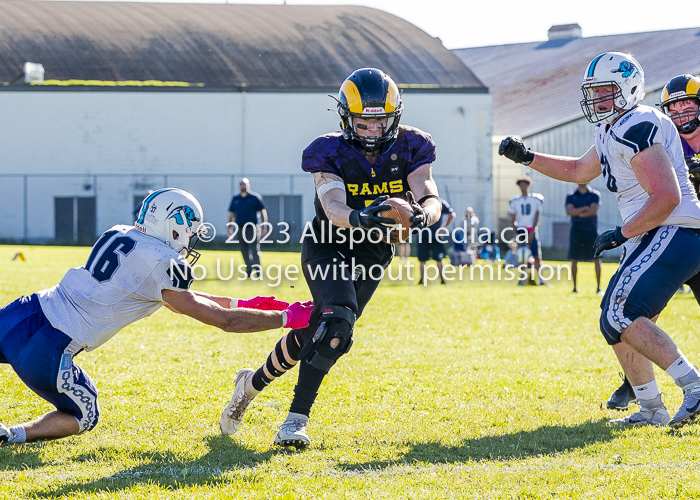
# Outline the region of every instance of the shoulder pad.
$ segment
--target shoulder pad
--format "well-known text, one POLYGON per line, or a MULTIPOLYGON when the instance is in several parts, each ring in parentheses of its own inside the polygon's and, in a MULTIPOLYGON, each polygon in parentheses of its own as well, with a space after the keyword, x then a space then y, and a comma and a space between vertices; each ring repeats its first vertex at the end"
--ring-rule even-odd
POLYGON ((641 121, 631 125, 628 129, 624 131, 621 142, 633 149, 634 152, 637 153, 649 147, 654 143, 654 139, 658 131, 658 126, 650 121, 641 121))
POLYGON ((335 146, 340 143, 342 136, 340 132, 335 132, 331 133, 324 134, 318 137, 305 149, 304 154, 314 153, 319 150, 326 150, 335 146))

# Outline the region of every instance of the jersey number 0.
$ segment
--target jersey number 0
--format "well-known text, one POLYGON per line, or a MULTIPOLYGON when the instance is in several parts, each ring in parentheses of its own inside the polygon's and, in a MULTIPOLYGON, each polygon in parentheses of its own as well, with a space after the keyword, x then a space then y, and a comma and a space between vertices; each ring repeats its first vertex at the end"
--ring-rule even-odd
POLYGON ((617 192, 618 188, 617 187, 616 178, 612 175, 610 166, 605 156, 606 155, 602 155, 600 160, 604 177, 606 181, 606 186, 609 191, 613 192, 617 192))

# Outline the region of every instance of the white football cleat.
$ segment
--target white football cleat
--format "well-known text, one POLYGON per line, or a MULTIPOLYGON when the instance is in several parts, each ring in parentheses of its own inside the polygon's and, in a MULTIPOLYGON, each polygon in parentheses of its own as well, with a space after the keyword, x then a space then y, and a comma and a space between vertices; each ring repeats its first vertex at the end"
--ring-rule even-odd
POLYGON ((659 407, 649 408, 641 407, 639 411, 625 417, 612 420, 609 421, 609 424, 617 426, 666 426, 671 419, 664 405, 659 407))
POLYGON ((288 447, 292 446, 298 449, 302 449, 306 447, 310 444, 310 439, 307 433, 308 422, 308 418, 290 418, 289 416, 281 426, 274 440, 274 445, 279 446, 288 447))
POLYGON ((246 384, 256 371, 250 368, 244 368, 237 372, 235 380, 235 388, 232 398, 228 404, 223 410, 220 421, 220 429, 223 435, 232 435, 239 429, 242 423, 244 413, 253 398, 247 397, 245 393, 246 384))
POLYGON ((684 394, 684 399, 678 411, 669 424, 670 427, 675 428, 679 428, 695 420, 700 414, 700 383, 695 383, 683 388, 684 394))

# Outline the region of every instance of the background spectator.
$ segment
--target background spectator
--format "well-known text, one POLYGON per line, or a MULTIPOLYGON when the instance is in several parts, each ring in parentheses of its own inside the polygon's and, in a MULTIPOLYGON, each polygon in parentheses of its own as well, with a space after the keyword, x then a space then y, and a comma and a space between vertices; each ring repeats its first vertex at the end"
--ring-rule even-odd
POLYGON ((260 263, 260 238, 265 235, 267 229, 264 225, 261 231, 260 222, 267 223, 268 219, 266 207, 260 195, 250 190, 250 182, 246 177, 240 180, 240 193, 232 198, 229 208, 228 222, 233 224, 228 226, 228 233, 229 237, 234 233, 234 227, 237 227, 236 237, 239 242, 240 247, 246 267, 246 275, 250 277, 261 274, 262 270, 260 263))
MULTIPOLYGON (((538 274, 541 264, 541 250, 538 232, 538 227, 544 201, 544 197, 538 193, 530 193, 529 189, 532 184, 532 179, 528 176, 524 176, 517 179, 516 183, 521 191, 521 195, 512 197, 509 201, 510 208, 509 212, 513 229, 517 233, 518 229, 526 228, 528 236, 528 244, 534 260, 534 264, 538 274)), ((544 281, 540 278, 540 284, 545 285, 544 281)))
POLYGON ((577 265, 579 260, 588 261, 593 260, 595 268, 597 286, 596 293, 603 295, 600 288, 601 272, 601 258, 594 259, 594 242, 598 235, 597 226, 597 213, 600 206, 600 194, 597 190, 589 188, 587 184, 579 184, 577 189, 568 195, 565 202, 566 214, 571 217, 571 225, 568 257, 572 263, 573 293, 577 293, 577 265))

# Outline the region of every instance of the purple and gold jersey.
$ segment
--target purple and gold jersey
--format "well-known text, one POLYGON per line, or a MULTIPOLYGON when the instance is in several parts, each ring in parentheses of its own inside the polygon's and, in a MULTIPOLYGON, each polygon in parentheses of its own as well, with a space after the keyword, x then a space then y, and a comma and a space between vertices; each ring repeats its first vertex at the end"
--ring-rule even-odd
MULTIPOLYGON (((352 145, 344 139, 341 132, 325 134, 319 137, 304 150, 302 160, 302 168, 305 172, 314 173, 321 172, 334 174, 342 178, 345 184, 347 205, 354 209, 363 209, 379 196, 385 195, 406 199, 406 192, 410 190, 407 176, 421 166, 432 163, 436 158, 435 145, 430 135, 416 128, 401 125, 399 129, 396 139, 377 156, 374 165, 370 163, 360 149, 352 145)), ((361 245, 356 245, 352 251, 338 243, 339 249, 344 255, 363 253, 376 254, 377 258, 385 254, 391 255, 391 246, 383 243, 366 243, 361 245)), ((328 228, 328 219, 317 195, 314 202, 316 214, 314 229, 319 230, 321 223, 328 228)), ((334 226, 334 232, 342 229, 334 226)))
MULTIPOLYGON (((693 157, 700 158, 700 152, 695 152, 685 139, 681 135, 681 141, 683 149, 684 156, 688 156, 693 157)), ((700 181, 696 180, 695 177, 690 177, 690 180, 695 190, 696 194, 700 199, 700 181)))
POLYGON ((700 152, 695 152, 685 139, 681 136, 681 141, 683 149, 683 152, 685 156, 694 156, 700 158, 700 152))

